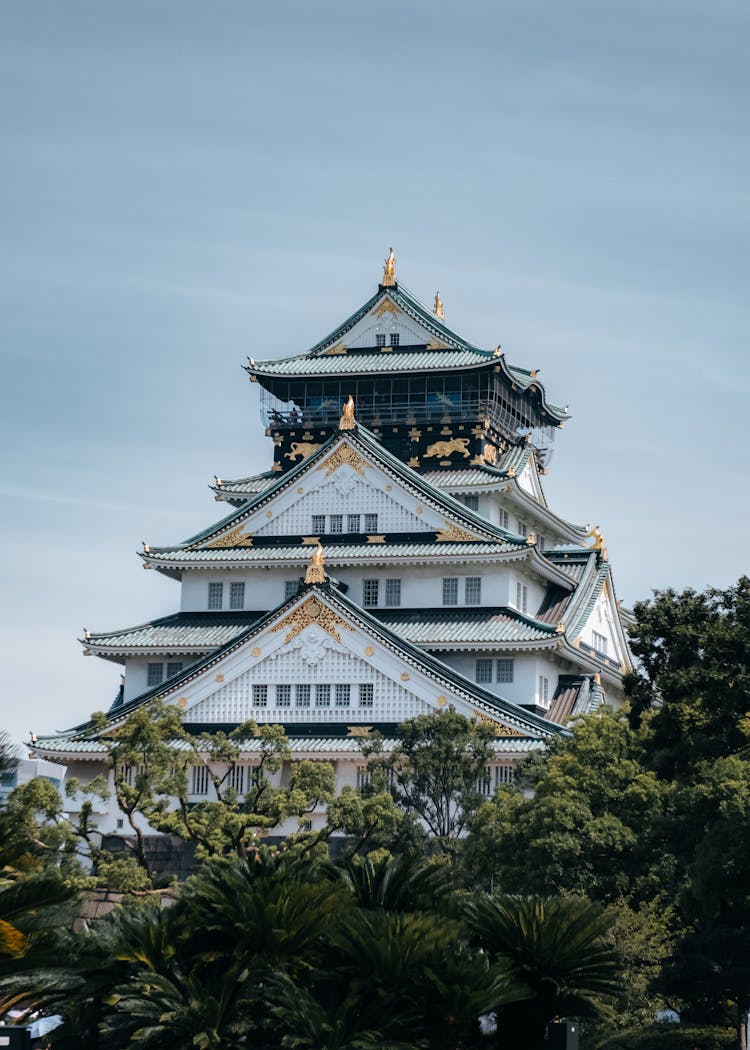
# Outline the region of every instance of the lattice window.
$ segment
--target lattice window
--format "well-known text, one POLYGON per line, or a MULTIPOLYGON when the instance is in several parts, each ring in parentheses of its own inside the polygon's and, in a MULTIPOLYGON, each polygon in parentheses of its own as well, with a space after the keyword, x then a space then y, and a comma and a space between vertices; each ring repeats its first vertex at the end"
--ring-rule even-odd
POLYGON ((497 682, 502 683, 510 683, 514 681, 514 662, 513 658, 502 658, 497 660, 496 670, 497 676, 497 682))
POLYGON ((350 707, 351 686, 347 683, 340 683, 335 685, 335 705, 338 707, 350 707))
POLYGON ((479 507, 479 498, 478 494, 466 494, 460 497, 465 506, 473 511, 478 511, 479 507))
POLYGON ((163 681, 164 675, 164 664, 161 662, 156 662, 147 664, 147 686, 152 687, 159 685, 163 681))
POLYGON ((310 684, 297 684, 295 687, 295 698, 296 706, 301 707, 309 707, 311 700, 311 688, 310 684))
POLYGON ((378 604, 379 590, 379 579, 365 579, 363 582, 363 607, 376 607, 378 604))
POLYGON ((490 797, 493 793, 493 784, 490 766, 486 766, 483 775, 480 775, 476 783, 476 789, 477 793, 485 797, 490 797))
POLYGON ((358 765, 356 768, 356 784, 357 790, 362 791, 370 786, 371 775, 366 765, 358 765))
POLYGON ((244 608, 245 596, 245 582, 231 582, 230 587, 230 609, 238 610, 244 608))
POLYGON ((222 609, 223 603, 223 582, 210 582, 208 585, 208 610, 218 610, 222 609))
POLYGON ((347 533, 360 533, 360 526, 361 514, 347 514, 347 533))
POLYGON ((239 795, 245 794, 246 765, 238 764, 231 767, 228 774, 226 784, 231 788, 239 795))
POLYGON ((508 529, 509 527, 509 514, 507 510, 500 508, 499 511, 499 524, 501 528, 508 529))
POLYGON ((315 703, 317 708, 326 707, 324 708, 330 707, 331 701, 331 686, 328 684, 316 684, 315 689, 315 703))
POLYGON ((515 782, 516 775, 514 766, 510 765, 499 765, 495 767, 495 786, 496 788, 504 784, 511 784, 515 782))
POLYGON ((325 515, 319 514, 312 514, 312 533, 325 533, 325 515))
POLYGON ((181 661, 167 663, 166 675, 168 679, 169 678, 179 673, 183 670, 184 663, 181 661))
POLYGON ((374 685, 371 683, 359 683, 359 707, 372 707, 374 702, 374 685))
POLYGON ((400 333, 396 332, 391 332, 390 337, 390 346, 396 347, 400 345, 400 333))
POLYGON ((266 707, 268 703, 268 684, 254 684, 252 688, 252 697, 254 706, 259 707, 266 707))
POLYGON ((387 579, 385 582, 385 605, 395 607, 401 605, 401 579, 387 579))
POLYGON ((596 652, 603 656, 607 656, 608 641, 607 637, 598 632, 594 631, 592 633, 593 647, 596 652))
POLYGON ((458 604, 458 578, 444 578, 442 581, 442 604, 445 606, 454 606, 458 604))
POLYGON ((339 514, 330 515, 330 523, 329 532, 332 534, 341 534, 343 531, 343 515, 339 514))
POLYGON ((539 687, 538 692, 539 702, 541 706, 547 707, 549 702, 549 680, 546 676, 539 675, 539 687))
POLYGON ((135 786, 137 777, 143 773, 145 768, 143 764, 137 765, 126 765, 123 769, 123 779, 128 786, 133 787, 135 786))
POLYGON ((386 338, 385 333, 376 333, 376 347, 383 347, 386 345, 385 340, 386 338))
POLYGON ((209 769, 204 765, 193 765, 191 771, 191 795, 204 796, 208 794, 209 784, 209 769))
POLYGON ((276 707, 287 707, 291 706, 291 696, 292 688, 290 684, 276 684, 276 707))
POLYGON ((285 583, 285 595, 284 593, 285 600, 289 600, 296 595, 299 585, 299 580, 286 580, 285 583))
POLYGON ((364 516, 364 529, 366 533, 373 533, 378 531, 378 513, 366 513, 364 516))
POLYGON ((477 683, 486 684, 492 682, 493 663, 491 659, 477 659, 475 663, 475 679, 477 683))
POLYGON ((479 605, 481 602, 481 586, 482 582, 481 577, 467 577, 465 581, 465 604, 470 605, 479 605))

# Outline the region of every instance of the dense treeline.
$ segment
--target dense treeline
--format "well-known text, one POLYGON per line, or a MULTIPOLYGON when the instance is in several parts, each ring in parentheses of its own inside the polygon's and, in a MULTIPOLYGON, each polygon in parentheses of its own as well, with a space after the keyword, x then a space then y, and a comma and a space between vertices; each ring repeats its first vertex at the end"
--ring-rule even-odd
POLYGON ((130 820, 138 814, 196 843, 201 866, 165 907, 152 903, 158 892, 137 837, 129 859, 98 851, 85 807, 78 827, 69 827, 48 784, 18 789, 0 819, 0 839, 5 878, 0 890, 0 1005, 63 1013, 65 1024, 50 1037, 52 1046, 475 1047, 541 1048, 547 1022, 554 1017, 584 1018, 582 1046, 604 1050, 647 1050, 651 1047, 745 1047, 750 974, 750 580, 725 591, 666 593, 638 606, 631 641, 640 668, 627 683, 630 708, 581 718, 570 737, 525 763, 519 781, 484 802, 476 787, 490 754, 487 730, 448 711, 407 723, 399 751, 384 758, 372 740, 369 787, 332 798, 332 776, 303 763, 285 790, 272 788, 270 774, 287 757, 286 742, 276 726, 268 729, 268 758, 247 802, 237 798, 223 779, 243 733, 183 743, 207 757, 218 801, 187 808, 180 821, 163 805, 166 795, 185 798, 185 766, 176 766, 171 742, 181 731, 171 712, 159 707, 133 718, 113 748, 117 800, 130 820), (89 928, 71 933, 63 899, 86 888, 92 880, 125 890, 124 906, 89 928), (325 830, 291 836, 277 852, 259 846, 259 832, 321 800, 330 804, 325 830), (669 1008, 681 1014, 682 1026, 654 1026, 656 1012, 669 1008), (74 859, 82 847, 95 857, 97 875, 85 875, 74 859), (346 847, 334 864, 328 858, 328 840, 343 831, 346 847), (142 769, 135 781, 124 774, 128 765, 142 769))

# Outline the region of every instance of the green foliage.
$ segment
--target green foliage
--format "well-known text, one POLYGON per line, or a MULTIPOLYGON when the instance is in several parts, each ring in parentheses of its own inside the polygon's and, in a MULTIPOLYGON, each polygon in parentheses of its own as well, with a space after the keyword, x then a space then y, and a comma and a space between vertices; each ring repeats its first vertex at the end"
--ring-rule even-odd
POLYGON ((732 1050, 736 1046, 735 1035, 731 1030, 725 1028, 680 1026, 672 1024, 658 1024, 621 1032, 592 1044, 592 1050, 699 1050, 732 1050))

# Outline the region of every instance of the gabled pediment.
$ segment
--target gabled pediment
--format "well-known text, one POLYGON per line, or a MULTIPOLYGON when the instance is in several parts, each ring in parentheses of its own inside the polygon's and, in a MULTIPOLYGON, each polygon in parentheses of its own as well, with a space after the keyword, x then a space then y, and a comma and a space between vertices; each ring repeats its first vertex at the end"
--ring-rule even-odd
MULTIPOLYGON (((160 697, 181 709, 185 725, 228 725, 252 719, 260 723, 310 723, 322 726, 344 723, 392 724, 451 704, 461 714, 491 723, 499 736, 548 736, 555 728, 468 682, 441 662, 404 642, 326 584, 306 587, 294 598, 264 618, 263 622, 197 664, 159 692, 160 697)), ((147 695, 131 702, 131 707, 152 697, 147 695)))
POLYGON ((397 296, 383 292, 372 305, 348 331, 321 351, 325 355, 343 354, 349 350, 376 348, 387 354, 394 346, 428 346, 433 349, 447 349, 451 344, 438 338, 435 333, 407 312, 397 296))

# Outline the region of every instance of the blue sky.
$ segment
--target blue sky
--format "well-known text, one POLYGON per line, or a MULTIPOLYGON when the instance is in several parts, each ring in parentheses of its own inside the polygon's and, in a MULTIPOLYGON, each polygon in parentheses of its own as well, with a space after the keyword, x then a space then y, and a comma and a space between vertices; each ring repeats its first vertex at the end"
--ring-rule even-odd
POLYGON ((64 728, 110 703, 119 679, 117 666, 81 657, 75 638, 83 629, 114 629, 174 611, 179 585, 139 569, 139 542, 170 543, 190 535, 219 516, 206 482, 267 469, 271 455, 242 361, 304 351, 374 291, 389 244, 395 247, 399 279, 428 303, 439 287, 451 327, 487 348, 502 343, 509 361, 539 370, 551 401, 570 404, 574 418, 560 434, 547 488, 551 506, 574 521, 600 523, 610 551, 619 595, 629 605, 655 588, 727 586, 748 569, 743 532, 749 509, 745 447, 748 393, 748 37, 750 10, 745 2, 690 0, 435 2, 253 2, 8 0, 0 7, 0 323, 3 472, 3 722, 17 737, 64 728))

